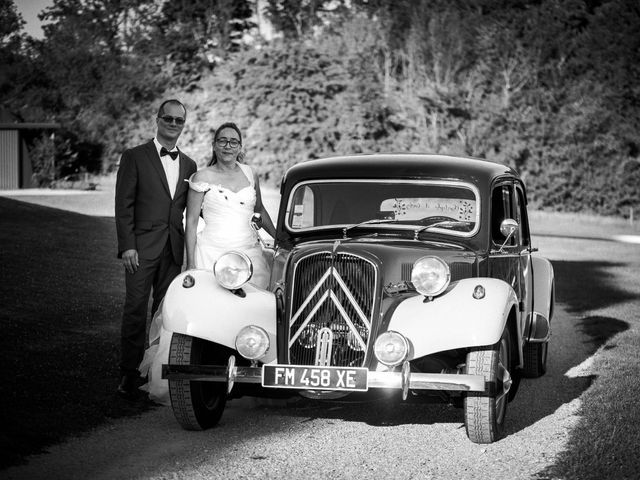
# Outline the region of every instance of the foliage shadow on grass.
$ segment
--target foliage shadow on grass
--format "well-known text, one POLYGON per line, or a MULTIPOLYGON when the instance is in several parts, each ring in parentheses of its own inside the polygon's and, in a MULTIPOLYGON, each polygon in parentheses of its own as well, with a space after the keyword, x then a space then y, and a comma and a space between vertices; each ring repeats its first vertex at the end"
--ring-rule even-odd
POLYGON ((611 272, 611 269, 624 265, 618 262, 590 261, 552 261, 556 280, 556 301, 564 305, 570 313, 580 315, 591 310, 600 309, 634 299, 637 295, 626 290, 622 290, 615 285, 614 276, 611 272))
MULTIPOLYGON (((550 350, 547 374, 541 378, 523 380, 523 386, 526 393, 525 401, 531 405, 530 412, 518 418, 512 431, 517 431, 554 412, 558 407, 580 396, 592 383, 594 376, 570 378, 565 373, 591 356, 597 349, 606 344, 613 337, 629 328, 628 323, 615 318, 599 316, 580 316, 595 309, 613 306, 634 298, 633 294, 618 287, 610 270, 621 264, 599 261, 553 261, 554 267, 557 305, 572 315, 566 319, 571 325, 563 326, 557 324, 558 318, 552 319, 552 332, 573 336, 571 342, 581 342, 573 345, 568 344, 569 339, 563 338, 561 349, 566 350, 570 348, 580 356, 554 355, 554 350, 559 340, 557 334, 551 335, 550 350), (572 335, 576 330, 584 335, 572 335), (553 396, 554 402, 545 401, 553 396)), ((522 391, 513 403, 517 404, 523 401, 522 391)))
POLYGON ((21 202, 0 197, 0 296, 4 299, 0 306, 0 350, 3 356, 3 366, 0 377, 3 393, 0 397, 0 469, 25 462, 25 456, 45 451, 46 447, 70 436, 83 433, 113 418, 140 414, 152 407, 144 402, 130 403, 115 396, 115 390, 118 380, 119 332, 124 286, 121 264, 116 259, 116 235, 114 219, 93 217, 21 202))
POLYGON ((636 295, 629 291, 618 288, 612 270, 617 267, 629 267, 628 263, 596 262, 554 262, 554 267, 559 278, 558 298, 563 300, 568 311, 580 317, 575 321, 575 328, 582 333, 587 351, 593 353, 600 348, 604 351, 623 349, 605 359, 599 356, 588 370, 589 389, 584 392, 578 423, 572 430, 565 449, 559 455, 555 463, 539 472, 535 478, 548 480, 558 478, 585 480, 611 478, 619 479, 636 478, 640 463, 637 456, 637 443, 640 438, 637 431, 637 415, 632 413, 640 391, 640 387, 635 380, 629 381, 637 375, 636 347, 629 343, 638 342, 636 335, 623 335, 631 326, 628 322, 610 316, 598 315, 579 316, 595 310, 608 309, 636 300, 636 295), (604 368, 609 372, 597 380, 596 374, 604 368))

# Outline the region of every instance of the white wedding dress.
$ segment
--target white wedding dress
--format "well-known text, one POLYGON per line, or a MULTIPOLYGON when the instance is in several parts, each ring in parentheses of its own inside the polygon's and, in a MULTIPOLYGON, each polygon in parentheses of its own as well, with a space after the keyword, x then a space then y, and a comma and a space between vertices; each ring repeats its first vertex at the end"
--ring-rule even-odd
MULTIPOLYGON (((257 234, 251 223, 256 201, 256 195, 254 177, 249 166, 237 163, 249 181, 249 185, 235 192, 220 185, 188 180, 191 189, 197 192, 205 193, 202 205, 202 212, 204 220, 204 227, 197 235, 195 254, 195 265, 197 269, 212 270, 214 264, 220 255, 230 250, 240 251, 249 256, 253 265, 253 274, 249 282, 260 288, 267 288, 270 276, 270 266, 259 242, 257 234)), ((161 378, 162 364, 168 363, 169 353, 172 334, 162 327, 162 303, 151 324, 149 334, 149 346, 139 367, 140 375, 148 378, 148 382, 140 388, 148 392, 151 400, 164 405, 170 405, 167 380, 161 378)))
POLYGON ((196 191, 205 193, 202 206, 202 211, 205 225, 203 230, 197 235, 195 264, 197 268, 210 270, 220 255, 230 250, 240 251, 249 256, 253 264, 253 274, 250 282, 259 288, 266 288, 269 281, 270 269, 258 240, 257 233, 251 225, 251 219, 254 213, 256 198, 254 178, 249 166, 237 163, 249 181, 249 185, 235 192, 219 185, 213 185, 203 182, 189 182, 191 188, 196 191))

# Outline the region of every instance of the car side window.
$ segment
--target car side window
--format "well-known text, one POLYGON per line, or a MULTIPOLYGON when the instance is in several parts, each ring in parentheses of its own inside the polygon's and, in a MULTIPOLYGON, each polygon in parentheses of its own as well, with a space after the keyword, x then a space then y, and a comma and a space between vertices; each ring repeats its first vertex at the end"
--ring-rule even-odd
MULTIPOLYGON (((503 220, 507 218, 514 218, 513 207, 513 191, 511 185, 507 183, 502 183, 493 188, 491 200, 491 233, 493 242, 497 245, 501 245, 505 242, 505 237, 500 230, 500 226, 503 220)), ((514 245, 516 240, 513 236, 506 245, 514 245)))
POLYGON ((295 228, 305 228, 314 226, 315 197, 311 188, 307 186, 296 190, 291 206, 289 223, 295 228))
POLYGON ((524 191, 521 185, 517 184, 516 187, 516 200, 517 204, 516 213, 516 219, 519 225, 519 240, 521 245, 525 247, 530 246, 530 234, 526 204, 526 199, 524 191))

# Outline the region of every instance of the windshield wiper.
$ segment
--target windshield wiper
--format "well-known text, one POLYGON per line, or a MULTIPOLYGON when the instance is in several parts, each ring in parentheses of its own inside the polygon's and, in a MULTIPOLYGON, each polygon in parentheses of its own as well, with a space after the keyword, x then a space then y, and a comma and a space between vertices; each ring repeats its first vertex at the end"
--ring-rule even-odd
POLYGON ((430 225, 418 228, 414 230, 414 240, 418 240, 420 234, 425 231, 429 230, 436 227, 443 228, 449 228, 459 226, 467 226, 472 223, 468 221, 450 220, 445 220, 443 221, 437 222, 430 225))
POLYGON ((343 239, 347 239, 347 231, 364 225, 375 224, 391 223, 395 223, 398 221, 394 219, 372 219, 348 226, 343 228, 343 239))

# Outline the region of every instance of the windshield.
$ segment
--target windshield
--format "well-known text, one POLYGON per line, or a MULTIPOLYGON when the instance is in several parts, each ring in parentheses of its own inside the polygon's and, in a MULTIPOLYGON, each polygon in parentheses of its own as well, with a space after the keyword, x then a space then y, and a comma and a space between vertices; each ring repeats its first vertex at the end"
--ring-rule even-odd
POLYGON ((299 232, 330 228, 402 228, 411 229, 433 225, 427 231, 462 236, 470 236, 476 233, 479 223, 479 197, 477 189, 468 183, 448 181, 426 181, 334 180, 326 181, 303 182, 293 189, 287 203, 286 226, 290 231, 299 232))

